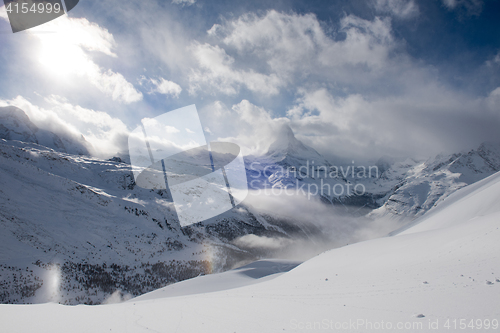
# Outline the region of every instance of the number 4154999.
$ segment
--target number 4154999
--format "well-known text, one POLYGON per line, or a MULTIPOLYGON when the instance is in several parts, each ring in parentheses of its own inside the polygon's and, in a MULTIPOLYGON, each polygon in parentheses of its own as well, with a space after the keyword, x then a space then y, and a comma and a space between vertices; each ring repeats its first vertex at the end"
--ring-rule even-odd
POLYGON ((56 14, 60 13, 62 9, 60 3, 51 4, 53 3, 34 3, 30 6, 28 3, 24 3, 20 4, 11 2, 6 6, 6 10, 9 14, 13 13, 17 14, 24 13, 22 14, 33 13, 45 13, 49 14, 52 13, 56 13, 56 14))
POLYGON ((463 330, 467 329, 470 330, 478 329, 477 330, 486 330, 490 329, 495 330, 499 328, 499 321, 496 319, 491 320, 487 319, 447 319, 444 325, 444 329, 463 330))

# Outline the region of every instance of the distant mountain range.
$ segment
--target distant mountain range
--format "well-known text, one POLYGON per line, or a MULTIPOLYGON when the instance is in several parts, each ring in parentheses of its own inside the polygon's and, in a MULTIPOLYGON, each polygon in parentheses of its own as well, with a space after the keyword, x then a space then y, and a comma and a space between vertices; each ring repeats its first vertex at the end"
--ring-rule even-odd
POLYGON ((447 198, 450 194, 463 187, 476 182, 500 171, 500 148, 499 144, 483 143, 476 149, 470 151, 448 155, 440 155, 422 162, 408 160, 403 163, 397 163, 381 174, 380 178, 373 181, 371 189, 374 193, 384 193, 389 184, 393 185, 380 202, 383 206, 369 214, 375 218, 388 216, 393 218, 412 219, 421 215, 447 198))
POLYGON ((345 208, 345 212, 352 213, 364 207, 363 212, 374 209, 369 215, 373 218, 387 217, 408 220, 420 216, 439 202, 458 189, 487 177, 500 170, 500 144, 483 143, 475 150, 448 155, 439 155, 424 161, 409 159, 398 163, 387 157, 382 158, 373 165, 360 166, 356 165, 336 165, 328 161, 315 150, 299 141, 288 126, 283 126, 277 135, 277 139, 270 147, 268 152, 262 156, 247 156, 248 179, 252 188, 295 188, 305 184, 304 188, 315 192, 326 203, 345 208))

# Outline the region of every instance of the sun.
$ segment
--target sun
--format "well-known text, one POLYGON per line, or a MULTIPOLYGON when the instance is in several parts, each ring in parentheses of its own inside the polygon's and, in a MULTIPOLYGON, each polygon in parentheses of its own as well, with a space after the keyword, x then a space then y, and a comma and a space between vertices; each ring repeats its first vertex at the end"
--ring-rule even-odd
POLYGON ((74 45, 70 45, 64 44, 58 41, 50 40, 46 40, 42 42, 42 46, 38 58, 39 61, 44 68, 48 72, 52 75, 61 77, 62 76, 67 76, 70 74, 77 74, 83 71, 87 63, 86 58, 80 53, 82 53, 81 49, 74 45))
POLYGON ((34 28, 32 36, 39 41, 39 48, 37 56, 39 62, 42 66, 51 76, 59 78, 66 78, 71 75, 84 75, 96 65, 90 60, 88 55, 82 47, 81 42, 81 32, 72 25, 66 17, 62 17, 52 22, 50 22, 44 26, 34 28))
POLYGON ((68 40, 56 32, 54 33, 41 34, 37 36, 40 40, 40 50, 38 56, 38 60, 45 70, 53 76, 60 77, 66 77, 73 74, 84 75, 90 68, 93 64, 80 46, 68 40))

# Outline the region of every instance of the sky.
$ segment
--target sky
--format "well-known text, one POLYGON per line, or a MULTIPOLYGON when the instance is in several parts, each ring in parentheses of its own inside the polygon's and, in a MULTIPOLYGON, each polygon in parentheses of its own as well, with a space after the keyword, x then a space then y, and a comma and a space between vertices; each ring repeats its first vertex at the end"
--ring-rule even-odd
POLYGON ((277 129, 286 124, 292 128, 297 138, 316 149, 333 163, 346 160, 373 161, 382 156, 424 158, 443 152, 457 152, 474 148, 483 141, 499 141, 500 106, 500 0, 444 0, 302 1, 298 0, 268 1, 191 0, 145 1, 113 0, 101 1, 81 0, 70 13, 43 25, 13 35, 4 8, 0 6, 0 105, 14 105, 23 109, 37 126, 59 133, 83 134, 94 147, 97 156, 108 157, 127 150, 127 136, 145 118, 153 118, 172 110, 193 104, 197 107, 207 139, 235 142, 241 146, 245 154, 263 154, 274 140, 277 129))

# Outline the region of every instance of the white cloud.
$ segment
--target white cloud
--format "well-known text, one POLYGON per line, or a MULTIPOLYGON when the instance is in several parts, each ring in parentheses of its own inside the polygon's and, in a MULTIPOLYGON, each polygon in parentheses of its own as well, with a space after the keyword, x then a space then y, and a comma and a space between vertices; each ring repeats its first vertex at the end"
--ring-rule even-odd
POLYGON ((481 0, 442 0, 443 4, 450 10, 464 9, 467 14, 470 15, 474 16, 478 16, 481 14, 484 4, 485 3, 481 0))
POLYGON ((445 151, 452 152, 473 148, 483 141, 495 140, 500 124, 500 114, 497 110, 500 103, 500 89, 496 89, 486 98, 474 99, 455 92, 431 82, 425 88, 422 82, 418 82, 414 90, 409 90, 398 96, 367 98, 358 94, 352 94, 345 97, 335 97, 325 89, 304 91, 288 113, 292 127, 296 132, 299 139, 314 147, 330 159, 336 155, 346 158, 350 157, 359 160, 374 159, 385 154, 399 157, 410 156, 425 157, 445 151))
POLYGON ((253 249, 276 250, 281 249, 290 243, 291 241, 287 239, 283 238, 273 238, 264 236, 260 236, 249 234, 239 238, 234 241, 235 245, 240 247, 253 249))
POLYGON ((162 94, 175 96, 173 97, 178 98, 183 89, 177 84, 174 82, 163 79, 165 78, 161 78, 158 80, 154 79, 150 79, 150 81, 154 87, 152 91, 152 92, 156 92, 162 94))
POLYGON ((272 10, 261 16, 254 14, 246 14, 233 21, 228 21, 221 25, 215 25, 209 30, 208 34, 221 38, 225 45, 235 48, 241 54, 249 53, 267 62, 273 71, 284 74, 293 66, 299 65, 303 59, 314 55, 315 51, 328 43, 328 39, 325 35, 316 17, 312 14, 299 15, 295 14, 286 14, 272 10))
MULTIPOLYGON (((287 14, 271 10, 261 15, 248 14, 214 25, 208 32, 212 44, 196 44, 201 66, 206 70, 204 77, 191 81, 199 88, 212 89, 235 95, 243 85, 234 74, 243 71, 268 76, 275 75, 279 83, 275 88, 279 91, 287 88, 296 91, 296 100, 287 110, 287 118, 274 117, 271 112, 246 100, 227 108, 221 101, 208 107, 214 120, 207 123, 214 137, 230 140, 247 149, 245 153, 264 153, 274 138, 273 133, 279 124, 290 123, 298 138, 312 146, 331 159, 337 156, 364 161, 386 155, 398 157, 427 157, 444 151, 453 152, 471 148, 495 137, 500 121, 491 106, 497 101, 494 93, 487 98, 476 98, 440 83, 435 70, 409 57, 405 51, 403 42, 399 42, 393 33, 390 17, 367 20, 351 15, 341 18, 338 31, 327 33, 314 15, 287 14)), ((380 2, 387 10, 398 11, 400 15, 410 15, 413 1, 400 2, 380 2)))
MULTIPOLYGON (((154 147, 153 151, 163 151, 164 156, 168 156, 183 151, 198 147, 204 143, 204 138, 202 139, 203 143, 200 142, 200 137, 195 135, 189 135, 189 131, 184 132, 184 131, 174 126, 166 125, 157 119, 155 118, 143 118, 141 121, 146 130, 149 143, 151 147, 154 147)), ((191 131, 192 134, 197 132, 191 131)))
POLYGON ((92 59, 92 55, 88 51, 101 53, 111 57, 117 57, 113 50, 116 45, 114 38, 107 30, 83 18, 79 19, 64 16, 40 26, 27 30, 40 44, 40 49, 38 53, 38 59, 43 66, 49 76, 55 76, 62 80, 70 75, 75 75, 85 78, 100 91, 109 96, 115 101, 130 103, 136 102, 142 99, 142 94, 136 90, 132 84, 126 80, 122 74, 101 68, 92 59), (40 33, 48 30, 54 33, 40 33))
POLYGON ((362 65, 366 66, 371 70, 378 70, 383 68, 387 65, 389 52, 395 47, 395 43, 392 33, 391 25, 388 19, 375 18, 372 22, 350 15, 341 20, 342 31, 346 32, 346 39, 338 42, 329 41, 319 56, 320 62, 329 67, 339 67, 347 65, 362 65))
POLYGON ((104 93, 109 96, 115 101, 123 102, 128 104, 142 100, 143 97, 141 92, 137 91, 132 84, 125 79, 122 74, 108 70, 105 72, 95 69, 86 72, 88 78, 91 83, 104 93))
POLYGON ((8 17, 5 6, 3 5, 4 6, 0 6, 0 18, 1 18, 8 22, 8 17))
MULTIPOLYGON (((456 93, 440 84, 435 70, 408 56, 401 41, 394 34, 390 21, 417 16, 419 9, 414 1, 379 0, 373 3, 379 16, 368 21, 352 15, 344 16, 331 31, 313 14, 282 13, 274 10, 231 18, 213 25, 206 37, 192 43, 194 33, 173 18, 166 19, 161 16, 173 14, 154 10, 128 14, 136 24, 142 45, 140 54, 156 56, 168 70, 170 81, 157 76, 153 79, 146 79, 149 85, 140 89, 180 98, 183 86, 190 94, 213 95, 219 100, 230 94, 227 104, 217 102, 205 106, 207 136, 232 140, 247 149, 246 153, 265 152, 278 125, 289 122, 300 139, 326 154, 373 157, 384 154, 423 153, 427 156, 440 149, 462 149, 465 143, 477 134, 477 139, 488 136, 498 122, 494 110, 497 100, 496 92, 483 99, 456 93), (277 113, 287 110, 288 119, 273 115, 268 104, 270 100, 277 113), (282 101, 293 93, 296 101, 285 107, 282 101), (479 113, 486 113, 486 121, 478 118, 479 113)), ((54 58, 53 65, 63 77, 68 73, 82 76, 112 99, 130 102, 143 97, 121 74, 101 68, 96 62, 95 53, 115 58, 118 53, 113 35, 91 22, 69 20, 77 31, 80 27, 84 32, 73 41, 68 34, 63 49, 71 56, 54 58), (74 66, 77 60, 83 66, 74 66)), ((450 9, 466 8, 463 1, 448 1, 450 9)), ((157 9, 156 5, 142 2, 141 7, 157 9)), ((499 55, 489 61, 496 66, 500 60, 499 55)), ((212 97, 201 96, 200 100, 207 101, 212 97)), ((39 34, 30 37, 39 39, 39 34)))
POLYGON ((132 298, 132 295, 128 294, 129 293, 125 294, 120 290, 117 290, 114 292, 105 299, 102 303, 103 304, 114 304, 124 302, 132 298))
POLYGON ((382 52, 378 49, 390 49, 393 43, 390 21, 376 18, 372 21, 365 20, 351 15, 344 17, 340 23, 340 32, 346 33, 346 39, 335 41, 326 35, 317 18, 312 14, 301 15, 280 13, 272 10, 262 17, 252 14, 244 15, 234 21, 228 22, 223 26, 215 26, 208 32, 213 35, 221 36, 224 44, 235 48, 241 54, 249 52, 266 61, 275 72, 282 74, 291 71, 300 71, 311 66, 325 65, 330 66, 341 66, 347 64, 365 64, 378 66, 383 59, 378 54, 383 52, 386 56, 387 51, 382 52))
POLYGON ((497 88, 493 90, 490 94, 491 97, 496 97, 496 96, 500 97, 500 87, 497 87, 497 88))
POLYGON ((246 14, 236 19, 214 25, 207 33, 212 39, 218 41, 220 45, 193 43, 192 50, 200 68, 193 70, 190 80, 192 93, 201 90, 229 94, 237 94, 243 85, 252 92, 267 95, 277 94, 281 89, 290 86, 296 86, 298 81, 308 80, 314 82, 334 79, 337 85, 343 83, 365 85, 371 78, 385 75, 384 70, 390 65, 390 53, 399 46, 393 37, 390 20, 378 18, 370 21, 350 15, 342 19, 338 33, 346 37, 335 39, 326 34, 316 16, 312 14, 303 15, 282 13, 271 10, 262 15, 246 14))
POLYGON ((328 44, 328 40, 315 16, 311 14, 301 15, 280 13, 272 10, 261 16, 254 14, 246 14, 233 21, 228 21, 221 25, 215 25, 209 30, 209 34, 220 39, 225 45, 236 50, 239 55, 249 54, 256 59, 265 63, 272 73, 285 80, 298 70, 311 67, 307 64, 314 64, 317 51, 328 44))
POLYGON ((190 91, 193 94, 202 89, 202 84, 205 91, 218 92, 230 95, 233 95, 239 92, 240 86, 244 86, 251 91, 267 95, 274 95, 279 92, 279 88, 284 83, 274 74, 267 75, 258 73, 253 70, 244 71, 235 69, 232 65, 235 59, 231 57, 220 46, 214 46, 207 44, 193 43, 191 50, 199 65, 199 69, 193 69, 189 79, 191 84, 190 91))
POLYGON ((112 117, 105 112, 88 109, 70 103, 64 98, 59 96, 51 95, 44 100, 48 107, 41 107, 33 104, 21 96, 5 101, 0 100, 0 104, 16 106, 23 110, 37 127, 51 131, 61 136, 78 137, 82 135, 92 144, 96 151, 97 156, 107 157, 125 149, 122 143, 129 132, 126 125, 121 120, 112 117))
POLYGON ((190 6, 196 3, 196 0, 172 0, 172 3, 175 4, 179 4, 184 6, 185 5, 190 6))
POLYGON ((485 98, 475 99, 453 91, 432 81, 422 81, 428 79, 409 75, 415 85, 407 85, 399 95, 368 97, 361 94, 351 94, 341 97, 335 97, 327 88, 311 89, 299 89, 299 96, 287 112, 287 118, 274 115, 269 111, 246 100, 227 108, 222 102, 216 102, 200 109, 204 121, 210 128, 208 135, 211 140, 229 141, 239 144, 245 154, 264 154, 274 140, 277 129, 284 124, 290 124, 298 139, 315 148, 334 164, 336 156, 342 159, 354 159, 358 162, 365 163, 385 155, 401 158, 412 157, 425 158, 445 151, 449 153, 475 148, 482 142, 495 140, 500 126, 500 88, 495 89, 485 98))
POLYGON ((280 216, 282 220, 309 231, 308 238, 300 239, 296 237, 289 239, 264 237, 252 235, 251 237, 245 236, 236 239, 235 243, 240 246, 271 251, 277 251, 276 255, 282 258, 307 259, 328 249, 346 245, 346 244, 383 236, 398 227, 398 223, 394 221, 371 221, 363 217, 354 218, 339 214, 338 210, 315 199, 308 200, 305 195, 267 194, 251 191, 244 203, 259 212, 273 216, 280 216))
POLYGON ((451 9, 455 8, 456 7, 458 2, 456 1, 458 0, 442 0, 445 6, 451 9))
POLYGON ((500 65, 500 52, 498 52, 492 59, 488 60, 485 62, 486 66, 490 67, 496 65, 500 65))
POLYGON ((184 21, 177 20, 174 13, 170 11, 164 12, 157 2, 143 1, 137 4, 141 6, 153 6, 154 10, 134 11, 127 16, 127 20, 138 29, 138 38, 141 44, 141 51, 135 60, 139 63, 148 62, 152 59, 144 59, 144 54, 154 57, 154 61, 158 59, 168 68, 170 73, 178 74, 183 80, 187 73, 185 72, 195 65, 195 61, 189 51, 189 47, 193 41, 193 37, 187 32, 188 28, 183 25, 184 21))
POLYGON ((405 19, 414 17, 419 15, 419 9, 417 4, 412 0, 376 0, 375 5, 375 9, 379 12, 384 13, 388 13, 398 18, 405 19))
POLYGON ((492 91, 488 96, 486 99, 486 104, 489 109, 491 113, 495 114, 500 117, 500 112, 497 110, 500 110, 500 87, 498 87, 492 91))
POLYGON ((402 158, 409 156, 423 158, 446 151, 450 153, 476 147, 480 142, 495 140, 500 124, 500 115, 498 111, 500 88, 493 91, 487 98, 473 99, 428 81, 426 87, 420 80, 399 95, 389 96, 366 97, 360 94, 349 94, 343 97, 335 97, 327 88, 313 89, 299 89, 299 96, 287 112, 287 118, 274 115, 265 109, 245 100, 228 108, 221 102, 217 102, 200 109, 205 124, 210 127, 210 140, 235 142, 240 146, 244 154, 264 154, 274 140, 276 131, 284 124, 290 124, 298 139, 315 148, 333 163, 336 157, 364 162, 386 155, 402 158))
POLYGON ((270 144, 274 139, 275 132, 282 124, 290 122, 288 119, 280 117, 272 117, 269 111, 257 106, 247 100, 243 100, 239 103, 234 105, 229 109, 221 102, 215 102, 199 110, 205 123, 210 127, 210 132, 206 131, 211 140, 233 142, 239 145, 242 149, 243 154, 260 154, 266 152, 270 144))
MULTIPOLYGON (((165 132, 171 134, 181 132, 178 129, 172 126, 167 126, 169 125, 165 126, 165 132)), ((193 133, 195 132, 190 132, 193 133)))

